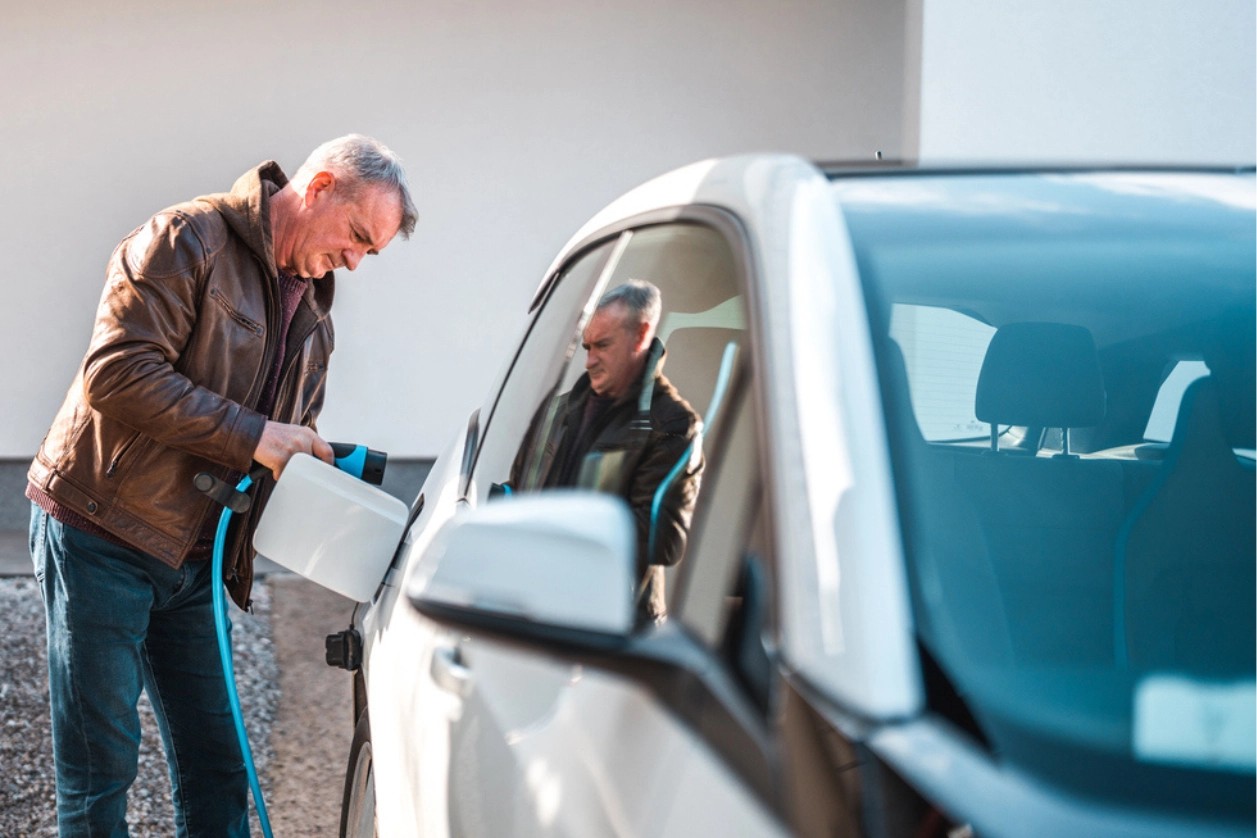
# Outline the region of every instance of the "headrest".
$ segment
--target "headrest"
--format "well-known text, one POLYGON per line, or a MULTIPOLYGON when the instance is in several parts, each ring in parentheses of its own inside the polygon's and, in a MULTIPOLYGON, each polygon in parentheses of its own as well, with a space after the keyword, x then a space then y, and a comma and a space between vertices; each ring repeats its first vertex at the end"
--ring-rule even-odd
POLYGON ((885 402, 888 412, 893 405, 898 405, 900 410, 894 411, 900 429, 908 440, 923 440, 924 436, 919 425, 912 402, 912 394, 905 356, 899 343, 893 338, 887 337, 884 342, 884 364, 885 382, 890 388, 890 398, 885 402))
MULTIPOLYGON (((1225 437, 1233 448, 1252 449, 1257 446, 1257 375, 1254 370, 1254 359, 1257 355, 1253 340, 1253 322, 1250 318, 1244 327, 1222 327, 1217 344, 1207 350, 1204 359, 1216 384, 1221 420, 1225 437)), ((1247 312, 1251 319, 1251 308, 1247 312)))
POLYGON ((1027 322, 1004 325, 995 333, 987 350, 977 384, 975 409, 977 418, 982 422, 1033 427, 1064 428, 1088 427, 1098 425, 1105 413, 1106 396, 1097 351, 1091 333, 1084 327, 1064 324, 1027 322))
POLYGON ((1194 381, 1186 388, 1181 399, 1170 445, 1172 450, 1185 451, 1191 456, 1212 454, 1221 451, 1230 452, 1231 445, 1225 440, 1218 387, 1213 376, 1205 376, 1194 381))

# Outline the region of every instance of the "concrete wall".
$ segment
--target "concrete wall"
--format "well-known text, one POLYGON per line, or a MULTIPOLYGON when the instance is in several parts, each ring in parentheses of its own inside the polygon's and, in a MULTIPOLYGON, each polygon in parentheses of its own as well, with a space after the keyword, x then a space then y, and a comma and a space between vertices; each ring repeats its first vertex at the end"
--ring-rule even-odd
POLYGON ((1257 26, 1254 0, 1104 0, 1020 0, 924 0, 921 55, 920 150, 922 160, 1049 160, 1172 163, 1253 163, 1257 141, 1257 64, 1254 57, 1257 26))
POLYGON ((329 438, 359 441, 421 463, 440 452, 480 399, 522 324, 525 305, 555 251, 590 214, 631 186, 663 170, 712 155, 780 149, 820 159, 920 156, 926 159, 1110 159, 1181 162, 1254 160, 1254 3, 1250 0, 999 1, 995 0, 690 0, 485 2, 373 0, 226 0, 189 6, 149 0, 56 0, 6 8, 0 44, 0 162, 9 199, 0 203, 0 244, 8 257, 0 330, 0 513, 17 485, 85 348, 107 256, 119 238, 157 209, 200 193, 226 189, 242 170, 271 157, 292 171, 317 142, 352 130, 378 135, 406 158, 423 216, 413 241, 396 244, 339 285, 336 352, 322 430, 329 438))
POLYGON ((227 0, 189 5, 148 0, 58 0, 6 9, 0 41, 0 170, 5 171, 8 200, 0 202, 0 243, 8 256, 7 303, 0 307, 0 348, 11 362, 0 366, 0 458, 26 459, 33 454, 86 346, 106 259, 117 241, 156 209, 198 194, 226 189, 241 171, 269 157, 292 171, 317 142, 353 130, 377 135, 406 158, 422 216, 416 234, 340 280, 336 310, 338 342, 321 430, 330 438, 365 442, 398 456, 425 458, 439 453, 479 401, 521 326, 525 307, 554 252, 587 217, 626 189, 663 170, 714 154, 782 149, 821 158, 903 154, 905 60, 903 3, 874 0, 641 0, 631 3, 578 0, 391 2, 387 0, 227 0))

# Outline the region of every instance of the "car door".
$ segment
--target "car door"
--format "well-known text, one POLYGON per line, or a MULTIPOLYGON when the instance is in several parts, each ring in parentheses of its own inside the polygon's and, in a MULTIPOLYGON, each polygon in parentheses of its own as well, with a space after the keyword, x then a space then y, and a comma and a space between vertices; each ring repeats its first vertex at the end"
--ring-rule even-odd
MULTIPOLYGON (((712 740, 695 730, 714 706, 710 695, 691 706, 665 698, 675 684, 650 685, 567 656, 553 655, 474 634, 447 631, 434 658, 434 684, 458 696, 459 710, 448 719, 448 826, 460 835, 599 834, 649 835, 692 834, 699 824, 722 825, 732 831, 766 835, 778 828, 765 803, 770 776, 762 725, 743 718, 754 705, 747 692, 721 671, 718 717, 737 721, 712 740), (729 760, 749 745, 752 766, 731 766, 729 760)), ((747 261, 741 252, 736 225, 726 216, 707 209, 647 219, 602 242, 609 250, 586 297, 563 287, 577 272, 567 271, 547 294, 547 308, 561 298, 576 315, 567 334, 544 334, 539 318, 507 379, 469 470, 464 501, 470 507, 490 502, 508 485, 518 493, 537 489, 520 470, 546 443, 553 416, 547 405, 568 391, 584 372, 579 336, 601 293, 630 278, 647 279, 660 288, 664 303, 658 333, 667 350, 664 373, 704 422, 703 449, 714 486, 721 486, 722 461, 734 425, 724 428, 730 390, 750 373, 750 346, 745 297, 747 261)), ((710 656, 712 670, 719 669, 715 649, 692 647, 679 619, 645 631, 662 635, 661 644, 710 656)), ((688 573, 690 591, 728 584, 736 562, 712 562, 712 571, 688 573)), ((695 521, 704 515, 712 532, 723 528, 724 511, 704 513, 706 495, 723 498, 737 480, 728 477, 726 489, 700 489, 695 521)), ((669 596, 682 614, 700 606, 683 604, 676 592, 690 560, 688 554, 668 575, 669 596)), ((743 446, 754 437, 748 424, 737 424, 743 446)))
MULTIPOLYGON (((487 500, 499 470, 507 471, 532 414, 575 350, 573 339, 586 304, 600 278, 615 243, 615 236, 586 246, 550 278, 536 300, 518 349, 507 359, 500 379, 470 418, 465 433, 438 460, 417 504, 416 517, 399 554, 399 569, 389 576, 378 599, 364 616, 363 631, 370 664, 365 677, 374 753, 377 814, 380 834, 442 835, 475 830, 466 813, 478 811, 473 794, 451 762, 463 759, 462 749, 484 743, 476 763, 492 764, 493 739, 477 735, 479 722, 463 724, 472 695, 463 664, 459 636, 417 615, 399 595, 406 578, 426 572, 434 537, 446 523, 487 500)), ((511 772, 491 772, 482 779, 487 790, 498 791, 492 783, 511 772)), ((551 691, 535 678, 541 696, 551 691)), ((524 701, 534 693, 524 690, 524 701)))

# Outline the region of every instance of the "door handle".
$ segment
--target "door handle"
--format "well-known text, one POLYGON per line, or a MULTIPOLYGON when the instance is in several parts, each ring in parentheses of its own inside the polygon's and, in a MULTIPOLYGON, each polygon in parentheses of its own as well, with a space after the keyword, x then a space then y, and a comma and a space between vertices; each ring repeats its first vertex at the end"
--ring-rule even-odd
POLYGON ((439 646, 434 651, 430 668, 430 673, 434 682, 443 689, 461 697, 465 697, 470 694, 473 683, 472 672, 463 662, 458 646, 439 646))

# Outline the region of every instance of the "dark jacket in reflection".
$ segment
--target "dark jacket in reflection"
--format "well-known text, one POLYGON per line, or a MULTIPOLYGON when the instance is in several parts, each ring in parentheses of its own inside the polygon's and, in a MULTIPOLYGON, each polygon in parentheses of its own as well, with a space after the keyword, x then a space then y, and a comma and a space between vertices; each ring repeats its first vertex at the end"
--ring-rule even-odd
POLYGON ((639 609, 644 616, 656 620, 666 614, 663 566, 678 564, 683 556, 703 466, 699 417, 662 373, 662 345, 655 341, 641 381, 623 398, 615 403, 592 394, 587 373, 568 392, 541 406, 513 469, 512 484, 518 488, 585 487, 618 494, 627 500, 636 522, 638 567, 642 584, 639 609), (655 496, 660 486, 675 471, 674 476, 655 510, 655 496), (535 434, 548 426, 549 430, 539 451, 535 434))

